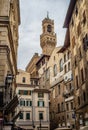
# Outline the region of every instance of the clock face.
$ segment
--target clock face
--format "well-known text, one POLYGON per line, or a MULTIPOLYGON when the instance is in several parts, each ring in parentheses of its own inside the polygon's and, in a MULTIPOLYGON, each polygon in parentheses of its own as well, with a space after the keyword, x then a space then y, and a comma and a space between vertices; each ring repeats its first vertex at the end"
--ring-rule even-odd
POLYGON ((52 31, 52 29, 51 25, 48 25, 47 27, 47 31, 50 32, 52 31))

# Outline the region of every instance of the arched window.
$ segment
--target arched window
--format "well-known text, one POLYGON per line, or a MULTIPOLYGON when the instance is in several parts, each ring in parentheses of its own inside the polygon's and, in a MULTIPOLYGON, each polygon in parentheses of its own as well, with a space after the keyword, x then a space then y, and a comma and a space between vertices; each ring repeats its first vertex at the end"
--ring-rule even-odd
POLYGON ((68 64, 68 71, 70 71, 70 61, 68 64))
POLYGON ((65 64, 64 69, 65 74, 67 72, 67 68, 65 64))
POLYGON ((55 77, 57 74, 57 65, 55 64, 53 68, 54 74, 55 77))
POLYGON ((70 57, 70 52, 68 50, 68 55, 67 53, 68 56, 68 60, 70 57))
POLYGON ((63 69, 63 61, 64 60, 60 59, 60 65, 59 63, 60 67, 60 73, 63 69))
POLYGON ((64 56, 64 62, 66 62, 66 53, 64 56))
POLYGON ((47 27, 47 31, 50 32, 52 31, 52 29, 51 25, 48 25, 47 27))

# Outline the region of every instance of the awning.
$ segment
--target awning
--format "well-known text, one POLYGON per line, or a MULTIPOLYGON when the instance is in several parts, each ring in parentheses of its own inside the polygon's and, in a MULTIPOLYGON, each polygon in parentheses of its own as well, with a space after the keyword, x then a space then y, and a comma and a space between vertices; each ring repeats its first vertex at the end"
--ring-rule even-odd
POLYGON ((14 110, 17 106, 19 103, 19 101, 17 95, 4 107, 4 109, 6 113, 10 113, 10 112, 14 111, 14 110))
POLYGON ((16 119, 20 116, 21 112, 20 110, 14 117, 13 116, 12 122, 16 121, 16 119))

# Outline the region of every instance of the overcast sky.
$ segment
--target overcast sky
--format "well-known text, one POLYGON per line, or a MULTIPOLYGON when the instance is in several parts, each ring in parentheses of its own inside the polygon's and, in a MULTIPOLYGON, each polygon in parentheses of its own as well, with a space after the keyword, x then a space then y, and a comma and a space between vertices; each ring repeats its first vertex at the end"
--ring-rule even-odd
POLYGON ((70 0, 20 0, 20 8, 21 20, 21 24, 19 28, 19 38, 18 55, 18 68, 22 69, 26 69, 25 68, 34 54, 36 52, 40 54, 42 53, 42 51, 40 45, 40 35, 42 32, 42 21, 47 15, 47 10, 49 13, 49 18, 54 20, 55 31, 57 35, 57 46, 63 45, 64 43, 64 38, 66 30, 63 27, 64 20, 65 18, 69 3, 70 0))

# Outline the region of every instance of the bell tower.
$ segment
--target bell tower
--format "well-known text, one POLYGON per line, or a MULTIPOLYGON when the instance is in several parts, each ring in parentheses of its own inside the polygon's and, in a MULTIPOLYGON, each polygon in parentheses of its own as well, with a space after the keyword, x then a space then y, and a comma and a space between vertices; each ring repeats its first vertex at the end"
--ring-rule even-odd
POLYGON ((56 46, 56 35, 54 31, 54 20, 52 20, 50 19, 48 14, 47 13, 47 18, 45 18, 42 22, 42 30, 43 32, 40 36, 40 45, 42 49, 42 53, 48 55, 50 55, 56 46))

